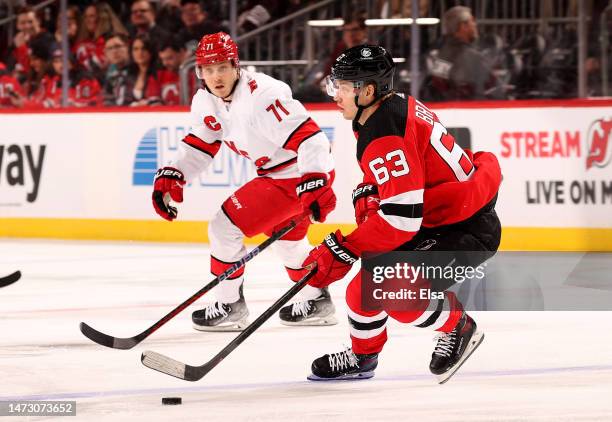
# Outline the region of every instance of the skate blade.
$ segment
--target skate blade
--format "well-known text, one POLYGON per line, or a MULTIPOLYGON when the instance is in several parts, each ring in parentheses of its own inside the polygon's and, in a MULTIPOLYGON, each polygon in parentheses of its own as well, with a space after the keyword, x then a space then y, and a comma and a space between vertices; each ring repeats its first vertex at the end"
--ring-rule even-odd
POLYGON ((356 374, 348 374, 344 375, 334 378, 325 378, 319 377, 313 374, 307 375, 307 379, 311 381, 345 381, 360 380, 369 379, 374 377, 374 371, 369 371, 356 374))
POLYGON ((249 324, 247 319, 241 320, 225 324, 221 324, 216 326, 205 326, 194 324, 192 325, 194 329, 198 331, 211 332, 239 332, 244 330, 249 324))
POLYGON ((470 340, 469 344, 461 359, 451 368, 446 373, 436 376, 439 384, 443 384, 447 382, 458 370, 463 364, 480 345, 484 339, 484 333, 476 331, 470 340))
POLYGON ((289 326, 330 326, 338 324, 337 319, 332 314, 328 316, 324 317, 311 318, 300 321, 295 322, 285 321, 281 319, 280 321, 282 325, 289 326))

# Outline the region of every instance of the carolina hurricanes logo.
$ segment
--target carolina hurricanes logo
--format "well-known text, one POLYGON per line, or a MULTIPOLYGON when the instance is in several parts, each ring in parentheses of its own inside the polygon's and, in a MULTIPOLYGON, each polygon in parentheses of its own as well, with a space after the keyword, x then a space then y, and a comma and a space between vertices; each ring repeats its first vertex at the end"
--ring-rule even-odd
POLYGON ((587 170, 594 166, 602 168, 607 166, 610 162, 612 158, 612 146, 610 145, 610 141, 612 130, 612 119, 600 119, 592 123, 588 131, 587 138, 588 152, 586 160, 586 166, 587 170))
POLYGON ((209 115, 204 117, 204 124, 210 129, 214 131, 218 131, 221 129, 221 125, 216 121, 215 117, 209 115))

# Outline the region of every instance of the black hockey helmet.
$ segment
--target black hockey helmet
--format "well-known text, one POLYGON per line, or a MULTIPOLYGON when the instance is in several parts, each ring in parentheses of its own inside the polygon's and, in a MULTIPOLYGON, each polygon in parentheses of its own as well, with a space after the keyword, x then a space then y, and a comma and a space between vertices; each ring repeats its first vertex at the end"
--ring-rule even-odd
POLYGON ((328 81, 328 94, 333 95, 337 86, 335 81, 339 80, 350 81, 354 81, 354 87, 358 89, 363 87, 368 83, 375 83, 376 87, 375 97, 377 99, 391 92, 393 88, 393 79, 395 68, 395 64, 391 56, 387 50, 381 46, 364 44, 347 49, 337 57, 332 67, 330 77, 328 81))
POLYGON ((353 122, 353 129, 357 130, 359 120, 364 110, 373 105, 382 97, 392 92, 395 67, 392 57, 387 50, 380 46, 364 44, 347 49, 336 58, 331 70, 331 74, 327 79, 326 83, 328 95, 335 96, 339 87, 337 81, 353 81, 354 97, 354 102, 358 110, 353 122), (374 98, 368 105, 362 105, 358 104, 359 90, 370 83, 374 83, 376 87, 374 98))

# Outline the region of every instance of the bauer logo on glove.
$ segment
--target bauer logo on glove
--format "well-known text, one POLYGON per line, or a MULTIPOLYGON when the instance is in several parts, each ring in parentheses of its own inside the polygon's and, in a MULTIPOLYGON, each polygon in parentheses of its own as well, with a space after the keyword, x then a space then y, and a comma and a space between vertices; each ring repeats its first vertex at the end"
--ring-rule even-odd
POLYGON ((335 256, 338 261, 341 261, 349 265, 354 264, 357 260, 356 256, 348 250, 343 248, 339 245, 337 237, 334 233, 330 233, 324 239, 327 246, 330 250, 335 256))
POLYGON ((298 196, 305 192, 309 192, 322 187, 325 186, 326 182, 324 179, 316 179, 299 184, 296 189, 296 192, 298 196))
POLYGON ((360 184, 353 192, 352 197, 353 205, 358 200, 362 198, 367 197, 371 195, 378 195, 378 190, 376 185, 370 184, 360 184))
POLYGON ((380 207, 380 200, 377 185, 368 183, 360 183, 353 192, 352 198, 355 211, 355 218, 358 225, 364 223, 373 214, 377 213, 380 207))
POLYGON ((296 187, 296 193, 304 209, 311 211, 314 221, 324 222, 327 215, 336 207, 336 198, 328 180, 328 175, 323 173, 310 173, 303 175, 296 187))
POLYGON ((177 217, 178 213, 177 208, 170 205, 171 200, 179 203, 183 202, 183 187, 186 182, 183 173, 178 169, 171 167, 164 167, 157 171, 154 182, 154 190, 152 196, 152 200, 155 211, 163 218, 169 221, 173 221, 177 217))

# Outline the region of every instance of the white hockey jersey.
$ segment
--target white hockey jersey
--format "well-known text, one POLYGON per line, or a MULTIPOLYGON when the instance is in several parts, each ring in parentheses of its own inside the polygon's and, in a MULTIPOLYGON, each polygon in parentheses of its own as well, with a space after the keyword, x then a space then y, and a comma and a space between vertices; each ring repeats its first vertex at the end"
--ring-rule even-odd
POLYGON ((282 179, 299 177, 304 174, 313 172, 326 173, 332 170, 334 165, 329 140, 319 127, 309 116, 303 105, 292 97, 291 91, 288 85, 265 74, 241 70, 238 83, 233 93, 232 102, 226 102, 204 89, 199 89, 193 98, 191 108, 191 130, 181 143, 179 154, 172 165, 183 172, 187 181, 190 182, 209 166, 223 142, 236 153, 252 160, 257 168, 258 175, 282 179))

